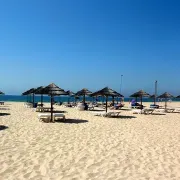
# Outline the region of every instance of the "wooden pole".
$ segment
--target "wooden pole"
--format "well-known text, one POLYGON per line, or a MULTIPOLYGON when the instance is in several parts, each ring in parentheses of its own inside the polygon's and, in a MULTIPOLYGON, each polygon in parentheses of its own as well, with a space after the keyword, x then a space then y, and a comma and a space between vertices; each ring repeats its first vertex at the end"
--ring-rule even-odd
POLYGON ((141 98, 141 111, 143 109, 142 106, 142 95, 141 98))
POLYGON ((83 99, 83 103, 85 103, 85 95, 84 93, 83 99))
POLYGON ((108 96, 106 96, 106 111, 107 113, 107 108, 108 96))
POLYGON ((41 107, 43 107, 43 94, 41 94, 41 107))
POLYGON ((33 108, 34 106, 34 92, 33 94, 33 108))
POLYGON ((112 103, 114 107, 114 96, 112 96, 112 103))
POLYGON ((167 98, 165 98, 165 111, 167 111, 167 98))
POLYGON ((68 104, 70 104, 70 96, 69 94, 68 100, 68 104))
POLYGON ((53 120, 53 96, 51 94, 51 123, 53 120))

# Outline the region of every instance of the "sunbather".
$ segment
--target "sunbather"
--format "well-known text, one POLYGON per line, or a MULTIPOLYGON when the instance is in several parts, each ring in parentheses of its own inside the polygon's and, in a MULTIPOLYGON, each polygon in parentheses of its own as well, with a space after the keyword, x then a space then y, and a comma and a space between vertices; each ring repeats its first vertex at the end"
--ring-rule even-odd
POLYGON ((119 103, 115 105, 110 108, 110 109, 114 109, 117 110, 125 106, 123 105, 125 104, 119 103))

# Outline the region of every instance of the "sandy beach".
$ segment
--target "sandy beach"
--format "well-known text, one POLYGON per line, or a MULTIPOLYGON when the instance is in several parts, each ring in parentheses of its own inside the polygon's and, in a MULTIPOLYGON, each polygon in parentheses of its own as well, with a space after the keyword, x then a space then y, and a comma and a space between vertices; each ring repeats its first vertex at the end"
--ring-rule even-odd
MULTIPOLYGON (((6 102, 3 108, 10 108, 0 110, 0 124, 8 128, 0 130, 0 162, 1 166, 0 171, 0 180, 17 180, 21 179, 42 180, 120 180, 167 180, 171 179, 176 180, 180 179, 180 113, 163 113, 151 115, 133 114, 128 111, 121 111, 121 116, 117 118, 107 118, 94 116, 91 111, 79 111, 74 108, 67 108, 60 106, 53 106, 58 110, 66 111, 65 115, 67 120, 66 122, 46 123, 39 122, 37 117, 38 113, 29 108, 25 108, 23 103, 6 102)), ((169 106, 180 106, 178 102, 171 102, 169 106)), ((148 102, 143 104, 148 106, 148 102)))

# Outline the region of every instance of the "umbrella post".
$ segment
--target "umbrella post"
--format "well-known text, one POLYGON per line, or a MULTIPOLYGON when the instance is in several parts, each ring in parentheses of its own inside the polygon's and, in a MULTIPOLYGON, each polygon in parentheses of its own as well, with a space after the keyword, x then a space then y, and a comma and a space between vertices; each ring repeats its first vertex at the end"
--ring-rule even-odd
POLYGON ((33 108, 34 106, 34 92, 33 94, 33 108))
POLYGON ((142 95, 141 98, 141 111, 143 109, 142 102, 142 95))
POLYGON ((165 111, 167 111, 167 98, 165 98, 165 111))
POLYGON ((68 104, 70 104, 70 95, 68 98, 68 104))
POLYGON ((43 101, 43 94, 41 94, 41 107, 43 107, 43 103, 42 105, 43 101))
POLYGON ((112 96, 112 104, 114 107, 114 96, 112 96))
POLYGON ((106 111, 107 113, 107 108, 108 96, 106 96, 106 111))
POLYGON ((85 95, 84 93, 83 99, 83 103, 85 103, 85 95))
POLYGON ((53 96, 51 94, 51 123, 53 120, 53 96))

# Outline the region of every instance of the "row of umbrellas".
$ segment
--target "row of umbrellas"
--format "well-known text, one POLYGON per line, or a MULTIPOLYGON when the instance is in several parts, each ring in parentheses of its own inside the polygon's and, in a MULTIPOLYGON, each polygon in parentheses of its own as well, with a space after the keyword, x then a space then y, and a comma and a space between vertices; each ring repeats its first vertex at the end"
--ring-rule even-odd
MULTIPOLYGON (((167 92, 166 92, 161 95, 157 97, 155 96, 157 95, 152 95, 152 96, 144 91, 142 90, 139 91, 131 95, 130 97, 136 97, 134 98, 140 97, 141 101, 141 108, 142 106, 142 98, 144 97, 148 97, 156 99, 157 98, 164 98, 165 100, 165 109, 167 109, 167 99, 172 98, 174 98, 174 96, 167 92)), ((177 98, 180 98, 180 96, 177 96, 177 98)))
MULTIPOLYGON (((58 86, 53 83, 45 87, 41 86, 35 89, 36 88, 33 88, 23 93, 22 95, 26 95, 33 94, 33 105, 34 103, 34 95, 37 94, 41 95, 41 105, 43 101, 43 95, 49 95, 51 98, 51 119, 52 121, 53 111, 53 97, 56 96, 62 95, 77 96, 83 96, 83 101, 85 104, 85 96, 88 95, 94 97, 101 96, 105 96, 106 98, 106 113, 107 111, 107 106, 108 98, 110 95, 113 99, 114 102, 114 97, 124 97, 124 96, 114 90, 107 87, 104 88, 94 93, 85 88, 81 90, 76 93, 74 93, 71 91, 63 91, 65 90, 58 87, 58 86)), ((151 96, 149 94, 142 90, 139 91, 131 95, 130 97, 140 98, 141 100, 141 106, 142 104, 142 98, 144 97, 148 97, 155 98, 157 97, 155 95, 151 96)), ((173 96, 167 92, 158 97, 157 98, 163 98, 168 99, 169 98, 173 98, 173 96)), ((167 106, 167 100, 165 102, 165 109, 167 106)))
POLYGON ((106 113, 107 111, 107 105, 108 97, 111 96, 112 96, 114 100, 114 97, 125 97, 123 96, 117 92, 107 87, 104 88, 97 92, 93 93, 87 89, 85 88, 80 91, 79 90, 76 94, 72 93, 74 92, 68 91, 67 92, 57 86, 53 83, 45 87, 41 86, 35 89, 36 88, 33 88, 23 93, 22 95, 26 95, 33 94, 33 105, 34 103, 34 95, 37 94, 41 94, 41 105, 43 100, 43 95, 45 94, 50 96, 51 98, 51 119, 52 121, 53 111, 53 97, 56 96, 62 95, 77 96, 83 96, 83 101, 85 104, 85 97, 86 95, 95 96, 105 96, 106 98, 106 113))

